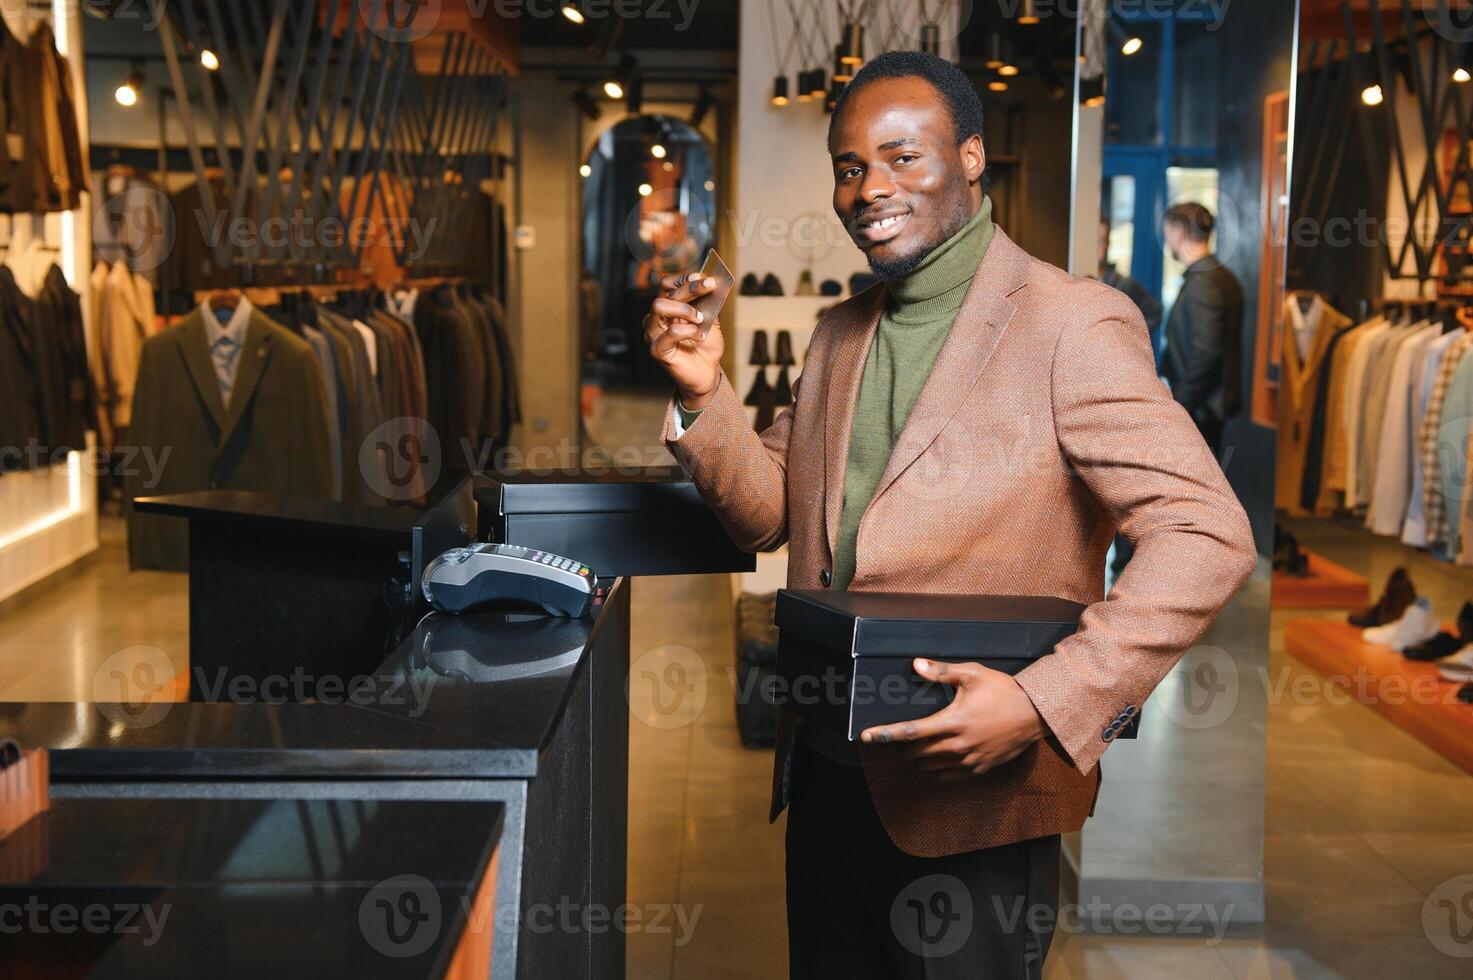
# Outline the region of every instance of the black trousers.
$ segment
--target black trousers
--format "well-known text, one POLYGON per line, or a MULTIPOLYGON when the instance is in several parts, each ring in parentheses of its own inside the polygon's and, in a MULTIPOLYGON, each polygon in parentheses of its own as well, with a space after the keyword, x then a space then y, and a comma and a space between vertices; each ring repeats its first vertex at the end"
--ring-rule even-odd
POLYGON ((919 858, 903 852, 891 842, 876 813, 862 771, 831 761, 799 740, 795 744, 786 843, 790 978, 797 980, 816 978, 960 978, 994 980, 1038 980, 1051 939, 1058 908, 1060 840, 1057 835, 941 858, 919 858))

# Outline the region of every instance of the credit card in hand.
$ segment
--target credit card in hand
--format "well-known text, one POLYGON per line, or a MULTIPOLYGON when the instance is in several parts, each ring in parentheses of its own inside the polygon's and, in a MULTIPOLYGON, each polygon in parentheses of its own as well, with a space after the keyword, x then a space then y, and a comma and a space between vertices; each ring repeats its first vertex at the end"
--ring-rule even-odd
POLYGON ((702 337, 706 336, 735 284, 734 277, 715 250, 710 249, 700 272, 700 279, 711 278, 716 281, 715 288, 710 292, 692 300, 690 305, 702 313, 701 327, 702 337))

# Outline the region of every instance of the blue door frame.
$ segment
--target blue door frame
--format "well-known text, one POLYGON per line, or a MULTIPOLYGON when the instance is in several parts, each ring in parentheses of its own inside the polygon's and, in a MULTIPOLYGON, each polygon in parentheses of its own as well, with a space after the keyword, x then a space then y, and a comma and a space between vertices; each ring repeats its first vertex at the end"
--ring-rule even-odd
MULTIPOLYGON (((1156 297, 1162 294, 1163 262, 1160 224, 1166 205, 1166 170, 1173 166, 1214 167, 1216 163, 1216 147, 1178 144, 1174 140, 1176 23, 1209 21, 1212 15, 1199 3, 1190 3, 1183 10, 1163 17, 1150 11, 1121 11, 1112 15, 1114 20, 1124 23, 1149 21, 1160 24, 1159 79, 1156 107, 1159 137, 1154 144, 1129 144, 1106 142, 1102 162, 1102 177, 1131 176, 1135 182, 1134 233, 1130 274, 1156 297)), ((1109 56, 1112 65, 1124 56, 1112 42, 1109 56)), ((1105 97, 1110 98, 1110 89, 1107 84, 1105 97)))

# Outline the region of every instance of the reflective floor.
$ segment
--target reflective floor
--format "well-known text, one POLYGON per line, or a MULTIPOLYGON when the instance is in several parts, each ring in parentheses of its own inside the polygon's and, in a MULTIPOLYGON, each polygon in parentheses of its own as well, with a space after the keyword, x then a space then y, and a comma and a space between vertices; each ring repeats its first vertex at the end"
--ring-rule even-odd
MULTIPOLYGON (((1325 699, 1318 681, 1282 653, 1283 614, 1276 614, 1266 686, 1269 691, 1265 864, 1267 924, 1221 937, 1106 934, 1069 927, 1055 938, 1048 978, 1309 978, 1466 977, 1473 973, 1473 952, 1473 882, 1456 876, 1473 874, 1473 779, 1364 707, 1325 699)), ((740 748, 733 719, 731 592, 725 576, 639 579, 633 593, 629 896, 643 924, 628 937, 629 976, 636 978, 771 978, 786 975, 782 824, 766 824, 771 754, 740 748), (657 687, 680 664, 684 699, 675 705, 662 700, 657 687)), ((184 577, 157 573, 127 573, 121 522, 104 521, 102 551, 54 586, 4 609, 0 624, 0 700, 86 698, 103 661, 143 643, 177 656, 188 635, 184 577)), ((1381 583, 1395 565, 1407 561, 1417 583, 1447 617, 1473 592, 1473 572, 1438 563, 1353 528, 1314 521, 1296 528, 1303 543, 1381 583)), ((619 429, 638 431, 659 415, 659 399, 604 399, 596 429, 606 446, 619 429)), ((1183 828, 1209 842, 1232 828, 1183 828)))

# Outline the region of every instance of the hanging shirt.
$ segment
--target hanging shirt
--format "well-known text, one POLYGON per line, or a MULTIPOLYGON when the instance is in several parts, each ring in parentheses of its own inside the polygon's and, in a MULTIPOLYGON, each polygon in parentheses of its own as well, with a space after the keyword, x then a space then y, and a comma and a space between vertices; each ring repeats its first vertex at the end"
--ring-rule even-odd
POLYGON ((250 302, 241 295, 227 323, 222 326, 213 305, 206 303, 201 307, 209 349, 222 397, 222 404, 228 409, 239 364, 240 353, 245 341, 251 310, 250 302))
MULTIPOLYGON (((1420 434, 1424 472, 1424 519, 1428 546, 1434 546, 1445 540, 1447 532, 1446 501, 1443 492, 1443 454, 1444 448, 1442 426, 1446 417, 1444 410, 1453 379, 1473 344, 1473 334, 1466 334, 1450 347, 1442 359, 1429 396, 1428 405, 1420 434)), ((1448 462, 1457 462, 1451 457, 1448 462)))
POLYGON ((1420 364, 1427 347, 1441 336, 1441 323, 1433 323, 1416 332, 1398 348, 1389 377, 1380 434, 1377 441, 1378 450, 1371 502, 1364 524, 1376 534, 1399 535, 1408 512, 1408 501, 1412 483, 1411 466, 1414 455, 1412 433, 1413 389, 1412 381, 1414 365, 1420 364))
POLYGON ((1435 340, 1428 348, 1414 396, 1415 402, 1412 430, 1414 440, 1412 466, 1413 486, 1407 514, 1402 531, 1402 543, 1424 548, 1428 543, 1426 520, 1425 494, 1428 469, 1421 436, 1429 410, 1433 386, 1441 371, 1441 366, 1447 353, 1465 334, 1464 329, 1460 327, 1435 340))

